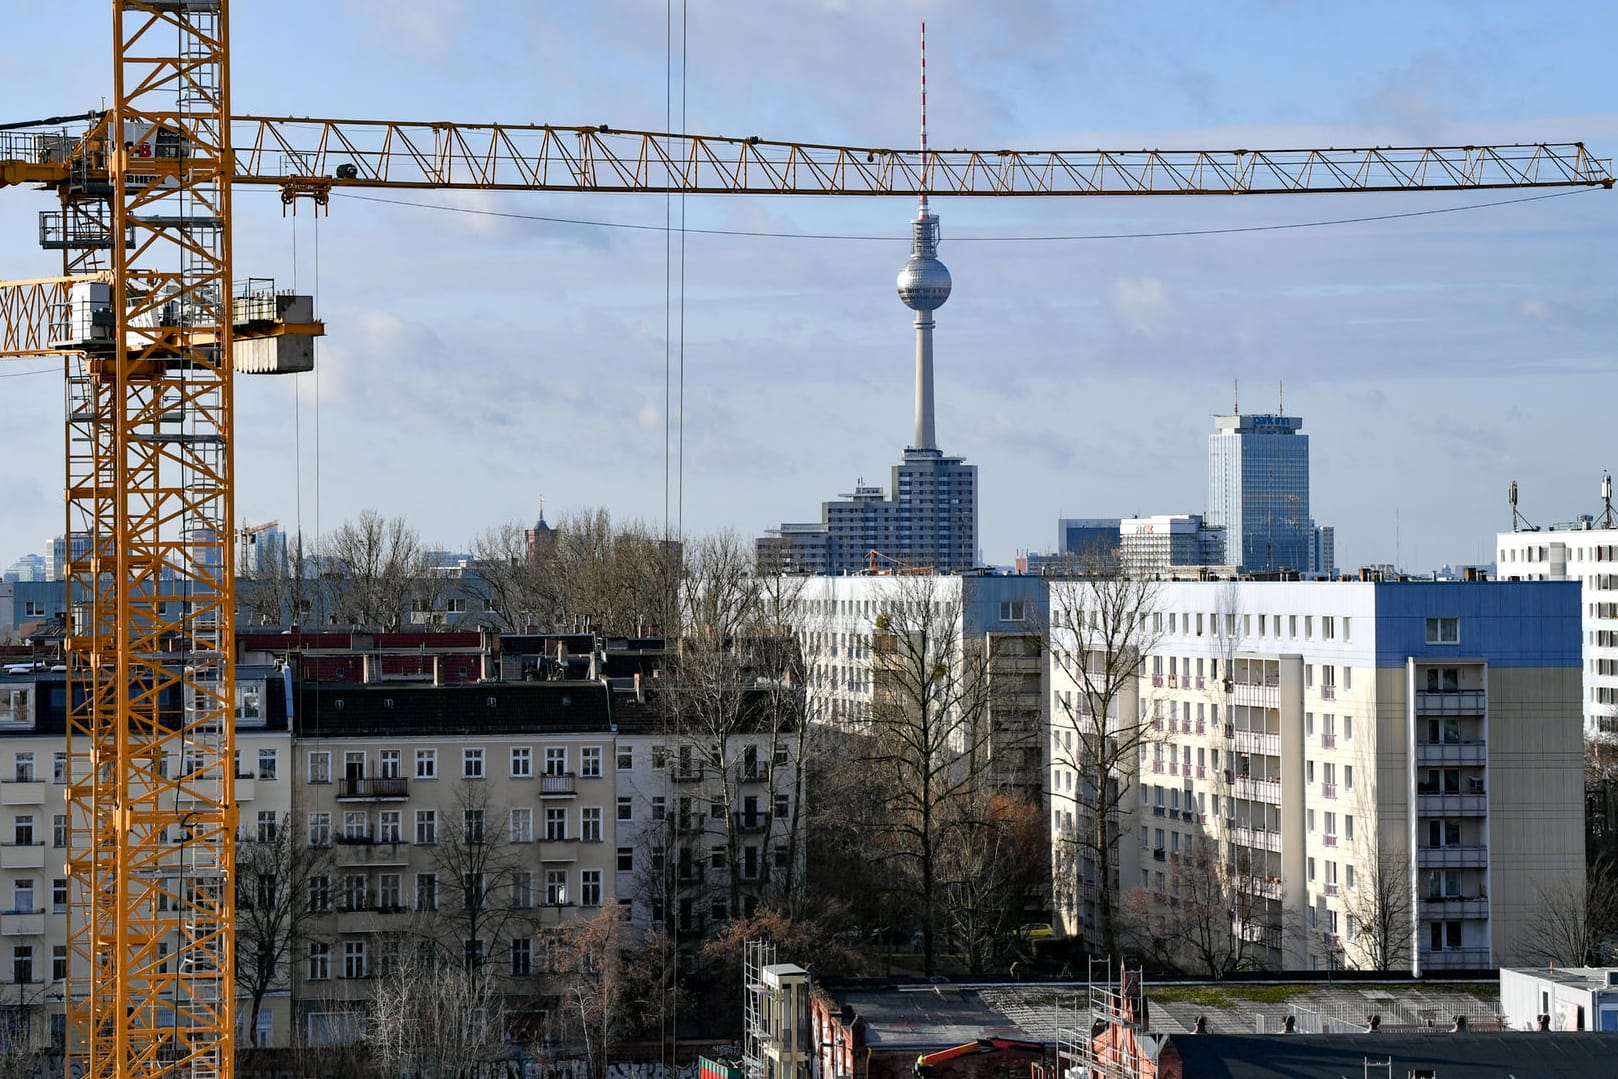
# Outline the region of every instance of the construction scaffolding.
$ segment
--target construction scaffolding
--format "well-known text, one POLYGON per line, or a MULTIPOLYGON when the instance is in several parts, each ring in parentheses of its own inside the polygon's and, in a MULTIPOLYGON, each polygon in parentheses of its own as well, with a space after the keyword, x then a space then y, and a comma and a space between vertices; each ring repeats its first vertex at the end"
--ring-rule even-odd
POLYGON ((763 969, 776 963, 776 949, 773 943, 760 939, 744 941, 744 973, 743 986, 744 1030, 742 1066, 747 1079, 760 1079, 765 1073, 765 1045, 769 1035, 766 1025, 766 996, 768 991, 763 978, 763 969))
POLYGON ((1155 1073, 1155 1057, 1160 1038, 1150 1034, 1145 984, 1141 968, 1118 964, 1116 981, 1111 960, 1090 959, 1084 1004, 1066 1016, 1058 1009, 1054 1067, 1035 1066, 1033 1079, 1141 1079, 1155 1073))

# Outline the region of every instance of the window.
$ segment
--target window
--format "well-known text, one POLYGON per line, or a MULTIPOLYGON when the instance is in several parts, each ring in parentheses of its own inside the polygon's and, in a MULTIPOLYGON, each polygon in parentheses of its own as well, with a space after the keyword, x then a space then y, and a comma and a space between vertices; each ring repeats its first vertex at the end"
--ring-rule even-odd
POLYGON ((267 844, 275 842, 278 823, 277 814, 273 811, 259 810, 256 815, 257 839, 259 843, 267 844))
POLYGON ((661 770, 667 767, 667 750, 665 746, 659 745, 653 745, 651 752, 651 763, 653 768, 661 770))
POLYGON ((617 847, 617 870, 621 872, 634 872, 634 847, 617 847))
POLYGON ((632 820, 632 798, 625 796, 620 796, 617 800, 617 810, 616 819, 620 821, 628 821, 632 820))
POLYGON ((1345 863, 1344 869, 1345 873, 1345 882, 1347 889, 1351 891, 1356 888, 1355 870, 1352 863, 1345 863))
POLYGON ((377 899, 377 908, 382 911, 398 911, 403 909, 402 898, 402 875, 398 873, 383 873, 378 876, 377 899))
POLYGON ((483 779, 485 775, 484 764, 484 749, 477 747, 463 749, 463 778, 470 779, 483 779))
POLYGON ((65 783, 67 774, 67 753, 60 751, 53 753, 53 771, 52 778, 54 783, 65 783))
POLYGON ((602 774, 602 748, 598 746, 582 747, 580 753, 580 776, 586 778, 599 778, 602 774))
POLYGON ((343 976, 347 979, 361 979, 367 977, 366 945, 363 940, 349 940, 344 942, 344 969, 343 976))
POLYGON ((465 842, 469 844, 481 844, 485 842, 485 812, 481 809, 464 809, 463 813, 462 832, 465 842))
POLYGON ((533 824, 532 809, 526 807, 511 809, 510 818, 510 841, 514 843, 528 843, 533 841, 533 824))
POLYGON ((773 805, 773 812, 777 821, 785 821, 789 819, 789 808, 790 804, 789 795, 784 793, 779 793, 774 796, 773 805))
POLYGON ((343 839, 348 842, 354 843, 366 841, 369 837, 369 815, 364 811, 344 811, 343 839))
POLYGON ((1351 814, 1345 814, 1344 821, 1344 834, 1346 839, 1350 841, 1354 840, 1354 816, 1351 814))
POLYGON ((532 975, 532 940, 528 938, 515 938, 510 941, 510 976, 515 977, 526 977, 532 975))
POLYGON ((1426 618, 1426 642, 1430 644, 1459 644, 1459 619, 1455 617, 1426 618))
POLYGON ((473 939, 469 938, 463 940, 463 969, 470 971, 481 970, 484 964, 485 950, 485 941, 481 939, 473 939))
POLYGON ((51 980, 57 982, 65 980, 67 976, 67 969, 68 957, 66 945, 53 945, 52 952, 52 969, 51 980))
POLYGON ((628 746, 619 746, 616 754, 617 770, 632 770, 634 766, 634 756, 632 747, 628 746))
POLYGON ((306 886, 307 892, 307 910, 311 913, 325 913, 330 911, 331 905, 331 895, 330 878, 325 875, 314 875, 308 878, 306 886))
POLYGON ((379 751, 379 777, 389 779, 397 779, 401 777, 401 752, 397 749, 384 749, 379 751))
POLYGON ((1312 857, 1307 858, 1307 881, 1314 882, 1316 878, 1316 860, 1312 857))
POLYGON ((308 846, 313 847, 326 847, 331 845, 331 816, 329 812, 319 811, 309 813, 308 822, 308 846))
POLYGON ((431 809, 416 810, 415 843, 419 845, 431 845, 436 843, 436 811, 431 809))
POLYGON ((14 762, 14 778, 16 782, 33 782, 35 777, 35 769, 34 752, 16 752, 14 762))
POLYGON ((545 759, 544 764, 545 774, 549 776, 558 776, 567 774, 566 757, 566 747, 548 747, 545 751, 545 759))
POLYGON ((438 908, 438 883, 436 873, 418 873, 416 877, 415 902, 415 909, 419 912, 435 912, 438 908))
POLYGON ((379 812, 378 841, 382 843, 398 843, 402 841, 401 810, 384 810, 379 812))
POLYGON ((364 874, 346 874, 342 879, 341 909, 349 911, 365 911, 368 906, 368 880, 364 874))
POLYGON ((600 807, 583 807, 581 811, 581 840, 585 842, 600 842, 602 838, 602 811, 600 807))
POLYGON ((34 846, 34 824, 32 815, 24 814, 16 818, 14 824, 14 844, 18 846, 34 846))
POLYGON ((1322 638, 1325 640, 1335 640, 1335 618, 1332 616, 1322 616, 1322 638))
POLYGON ((1021 622, 1025 620, 1025 601, 1002 601, 1000 605, 1000 622, 1021 622))
POLYGON ((483 910, 488 897, 485 874, 481 872, 472 872, 462 874, 462 886, 463 890, 462 901, 463 911, 476 912, 483 910))
MULTIPOLYGON (((1342 717, 1343 737, 1345 741, 1353 741, 1353 720, 1351 715, 1345 715, 1342 717)), ((1349 668, 1345 668, 1345 675, 1349 668)))
POLYGON ((65 912, 68 902, 68 883, 66 878, 54 878, 52 882, 52 901, 53 911, 57 913, 65 912))
POLYGON ((330 751, 310 751, 307 758, 308 770, 308 782, 312 784, 325 784, 330 782, 330 751))
POLYGON ((567 836, 567 810, 563 808, 546 808, 545 813, 545 839, 551 841, 565 840, 567 836))
POLYGON ((525 747, 512 747, 510 751, 510 773, 512 778, 532 778, 532 747, 525 747))
POLYGON ((20 985, 25 985, 33 982, 33 945, 14 945, 13 950, 13 981, 20 985))
POLYGON ((580 901, 582 906, 600 906, 602 902, 602 874, 600 870, 583 870, 580 874, 580 901))
POLYGON ((1354 787, 1354 770, 1352 765, 1346 765, 1344 768, 1344 786, 1346 790, 1352 790, 1354 787))
POLYGON ((513 909, 530 909, 533 904, 532 872, 525 870, 516 870, 511 874, 511 905, 513 909))
POLYGON ((53 815, 53 822, 52 841, 53 847, 62 848, 67 846, 68 836, 67 816, 63 814, 53 815))
POLYGON ((313 941, 308 944, 307 951, 307 979, 313 981, 326 980, 330 978, 330 944, 326 942, 313 941))
POLYGON ((257 778, 263 780, 276 780, 278 773, 278 750, 274 748, 261 748, 258 752, 257 778))
POLYGON ((415 778, 419 780, 431 780, 436 779, 436 749, 416 749, 415 754, 415 778))
MULTIPOLYGON (((651 800, 651 818, 655 821, 664 819, 666 812, 666 801, 664 796, 654 796, 651 800)), ((621 816, 620 819, 628 819, 621 816)))
POLYGON ((567 871, 563 869, 546 869, 545 874, 545 901, 547 905, 558 906, 567 904, 567 871))

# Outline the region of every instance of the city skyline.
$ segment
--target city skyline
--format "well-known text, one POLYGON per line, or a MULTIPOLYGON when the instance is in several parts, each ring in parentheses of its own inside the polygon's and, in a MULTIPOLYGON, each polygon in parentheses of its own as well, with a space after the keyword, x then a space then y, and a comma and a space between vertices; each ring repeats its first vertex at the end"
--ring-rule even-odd
MULTIPOLYGON (((1494 533, 1510 523, 1505 484, 1520 481, 1524 514, 1541 521, 1591 511, 1605 459, 1598 412, 1613 355, 1614 195, 1487 193, 1232 200, 933 200, 945 219, 955 291, 937 353, 936 408, 944 443, 980 468, 980 544, 991 563, 1047 546, 1055 519, 1199 510, 1207 416, 1228 408, 1230 379, 1241 379, 1245 407, 1268 410, 1278 382, 1315 437, 1312 517, 1338 526, 1338 564, 1488 562, 1494 533), (1353 219, 1384 220, 1226 235, 1182 234, 1353 219), (1005 237, 1105 235, 1137 239, 991 242, 1005 237), (1494 208, 1393 219, 1489 202, 1494 208)), ((431 194, 395 199, 484 212, 481 216, 339 197, 328 219, 282 218, 272 194, 240 194, 238 269, 317 289, 328 328, 320 374, 292 382, 250 379, 239 388, 238 518, 328 530, 367 506, 412 520, 430 543, 455 548, 546 498, 553 519, 591 505, 662 523, 664 336, 680 340, 680 311, 666 312, 662 222, 682 209, 659 198, 431 194), (641 226, 625 229, 486 215, 494 213, 641 226), (587 453, 592 468, 557 467, 587 453)), ((1315 12, 1256 2, 1208 15, 1002 6, 991 18, 959 3, 916 3, 869 11, 815 4, 790 20, 725 3, 692 11, 685 128, 901 147, 915 140, 915 24, 927 19, 934 146, 1244 146, 1463 143, 1584 138, 1599 157, 1618 151, 1618 119, 1595 73, 1618 16, 1576 5, 1528 13, 1505 5, 1315 12), (1340 48, 1307 61, 1287 42, 1331 38, 1340 48)), ((754 534, 891 460, 912 408, 911 335, 892 317, 892 270, 907 248, 900 200, 690 199, 683 208, 690 227, 809 237, 688 235, 685 257, 685 531, 754 534)), ((566 13, 503 4, 406 8, 354 1, 321 8, 329 35, 296 35, 300 4, 236 13, 235 109, 262 114, 525 120, 661 129, 683 90, 664 81, 664 13, 628 3, 566 13), (295 84, 279 77, 292 48, 328 77, 295 84)), ((12 412, 0 448, 17 465, 0 476, 0 563, 61 532, 59 367, 15 361, 0 372, 12 412)), ((93 107, 110 88, 64 77, 53 60, 70 41, 90 73, 106 69, 101 12, 15 15, 10 120, 93 107)), ((0 199, 5 278, 47 276, 57 264, 35 246, 40 195, 8 190, 0 199)))

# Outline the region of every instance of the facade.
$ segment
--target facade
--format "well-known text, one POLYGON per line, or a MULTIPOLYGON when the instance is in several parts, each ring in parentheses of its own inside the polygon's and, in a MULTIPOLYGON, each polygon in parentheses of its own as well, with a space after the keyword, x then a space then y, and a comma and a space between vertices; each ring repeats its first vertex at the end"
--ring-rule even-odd
POLYGON ((1206 525, 1201 515, 1157 515, 1153 517, 1124 519, 1120 525, 1120 560, 1123 571, 1132 576, 1149 576, 1181 567, 1219 566, 1225 554, 1224 531, 1206 525))
MULTIPOLYGON (((422 635, 407 648, 385 634, 246 634, 239 638, 236 726, 239 873, 290 829, 293 865, 270 871, 304 883, 276 899, 311 912, 294 945, 290 977, 275 979, 254 1026, 247 997, 237 1000, 242 1045, 339 1044, 356 1039, 377 977, 408 948, 427 948, 448 961, 481 961, 519 1019, 555 1005, 559 931, 579 920, 619 911, 640 928, 659 920, 690 946, 752 908, 802 852, 796 740, 780 732, 768 739, 756 725, 721 740, 728 773, 690 762, 710 741, 671 733, 676 720, 657 705, 662 642, 602 642, 592 637, 508 638, 475 634, 422 635)), ((65 675, 0 675, 0 1012, 36 1046, 61 1045, 67 937, 65 675)), ((238 917, 238 945, 250 920, 238 917)))
POLYGON ((1044 628, 1048 614, 1046 582, 1038 577, 996 575, 827 577, 805 582, 793 603, 793 627, 803 648, 810 720, 856 730, 870 721, 882 681, 881 619, 902 610, 905 617, 889 620, 917 622, 925 607, 932 630, 947 637, 946 651, 961 657, 960 667, 974 666, 984 674, 990 768, 997 785, 1038 801, 1043 789, 1045 759, 1041 735, 1046 715, 1044 628))
POLYGON ((1269 414, 1237 414, 1216 417, 1216 430, 1209 438, 1207 525, 1224 529, 1227 546, 1223 562, 1251 575, 1286 571, 1307 572, 1311 566, 1312 528, 1310 505, 1308 436, 1301 434, 1301 418, 1269 414))
POLYGON ((1507 1029, 1571 1031, 1593 1030, 1618 1032, 1618 968, 1552 968, 1502 969, 1500 973, 1501 1009, 1507 1029))
POLYGON ((1585 518, 1570 524, 1557 524, 1543 530, 1501 532, 1496 537, 1496 575, 1503 580, 1574 581, 1580 585, 1583 652, 1583 713, 1586 736, 1618 742, 1618 527, 1596 527, 1593 520, 1585 518))
MULTIPOLYGON (((1193 850, 1212 850, 1244 912, 1238 930, 1263 968, 1379 967, 1424 973, 1522 962, 1544 881, 1583 881, 1582 747, 1578 719, 1578 624, 1572 585, 1228 581, 1162 583, 1138 641, 1148 654, 1110 722, 1145 725, 1139 756, 1116 780, 1124 789, 1117 824, 1115 895, 1135 894, 1147 908, 1167 912, 1194 867, 1193 850), (1391 919, 1399 929, 1380 936, 1369 928, 1391 919)), ((1075 863, 1068 834, 1093 823, 1069 747, 1084 713, 1082 688, 1053 668, 1050 803, 1059 918, 1070 935, 1095 935, 1094 867, 1075 863)))
POLYGON ((1312 539, 1309 577, 1316 579, 1331 579, 1337 577, 1337 568, 1335 554, 1335 529, 1331 526, 1311 526, 1312 539))
POLYGON ((857 482, 854 492, 824 503, 819 523, 786 523, 755 541, 760 573, 843 575, 896 565, 945 573, 967 571, 977 566, 977 467, 939 451, 935 433, 933 358, 933 312, 947 301, 951 286, 949 272, 938 259, 939 226, 924 197, 913 225, 912 255, 899 275, 897 286, 901 301, 915 312, 916 355, 915 424, 913 441, 891 473, 891 496, 879 486, 857 482))

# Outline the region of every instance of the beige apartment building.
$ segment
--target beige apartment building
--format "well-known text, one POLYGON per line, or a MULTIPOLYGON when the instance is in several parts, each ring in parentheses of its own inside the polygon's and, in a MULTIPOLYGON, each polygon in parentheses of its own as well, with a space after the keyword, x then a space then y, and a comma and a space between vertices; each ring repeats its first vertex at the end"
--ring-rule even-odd
MULTIPOLYGON (((1530 962, 1532 926, 1547 886, 1584 882, 1578 586, 1487 582, 1317 583, 1225 581, 1157 583, 1134 641, 1145 653, 1138 675, 1120 696, 1110 729, 1141 723, 1139 751, 1120 768, 1114 894, 1138 916, 1185 919, 1194 905, 1192 869, 1208 851, 1239 914, 1233 927, 1253 965, 1271 969, 1388 968, 1427 973, 1530 962)), ((1060 920, 1068 934, 1097 936, 1096 866, 1073 852, 1073 830, 1089 827, 1090 805, 1071 746, 1079 724, 1091 723, 1082 688, 1055 664, 1052 674, 1050 807, 1060 920)))

